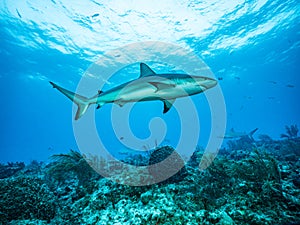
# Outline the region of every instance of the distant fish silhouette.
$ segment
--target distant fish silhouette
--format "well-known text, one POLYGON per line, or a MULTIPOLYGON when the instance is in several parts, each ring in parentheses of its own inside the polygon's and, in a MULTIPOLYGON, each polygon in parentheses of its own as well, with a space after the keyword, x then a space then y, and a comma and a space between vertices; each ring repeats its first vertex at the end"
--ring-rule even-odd
POLYGON ((278 83, 275 81, 271 81, 273 80, 269 81, 269 83, 276 84, 278 83))
POLYGON ((128 155, 131 153, 126 149, 121 149, 123 150, 119 150, 118 153, 121 155, 128 155))
POLYGON ((22 18, 21 14, 19 12, 17 8, 16 11, 19 17, 22 18))
POLYGON ((295 86, 291 84, 287 84, 286 87, 292 88, 296 87, 295 86))
POLYGON ((94 18, 99 16, 101 14, 98 13, 93 14, 91 17, 94 18))
POLYGON ((254 133, 259 129, 257 128, 256 128, 249 133, 243 132, 238 132, 234 131, 233 127, 231 130, 222 137, 219 138, 229 139, 233 139, 245 137, 249 137, 252 141, 253 139, 253 137, 252 137, 254 133))
POLYGON ((244 96, 245 99, 250 99, 248 100, 252 99, 252 96, 244 96))

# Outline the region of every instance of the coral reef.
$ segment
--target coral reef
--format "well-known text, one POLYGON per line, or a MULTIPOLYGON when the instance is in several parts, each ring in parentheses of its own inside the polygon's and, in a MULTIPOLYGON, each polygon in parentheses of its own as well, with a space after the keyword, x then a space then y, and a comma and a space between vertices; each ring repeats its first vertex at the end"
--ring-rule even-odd
MULTIPOLYGON (((131 156, 123 161, 135 165, 154 165, 173 154, 172 162, 181 166, 181 170, 173 176, 165 181, 158 184, 136 187, 119 184, 100 176, 92 170, 89 164, 105 169, 105 165, 113 168, 114 176, 129 179, 143 179, 143 174, 135 173, 136 177, 132 178, 131 171, 124 170, 120 163, 105 164, 102 159, 89 157, 89 159, 74 151, 53 156, 53 162, 47 165, 33 161, 30 165, 26 166, 14 173, 4 172, 6 179, 0 179, 0 224, 97 224, 145 224, 149 225, 168 224, 270 224, 299 224, 300 220, 300 139, 296 135, 296 131, 292 131, 290 136, 281 140, 274 140, 266 135, 260 136, 259 141, 242 139, 230 142, 227 148, 221 149, 217 157, 207 169, 199 171, 199 164, 204 155, 204 149, 198 147, 188 163, 184 164, 183 159, 170 146, 158 147, 147 156, 131 156)), ((165 171, 157 171, 152 168, 151 174, 155 176, 165 171)), ((168 165, 162 170, 167 170, 172 165, 168 165)), ((295 130, 296 126, 288 128, 295 130)), ((9 165, 14 168, 13 164, 9 165)))
POLYGON ((35 219, 45 220, 49 222, 54 218, 56 210, 56 198, 52 192, 49 189, 42 179, 38 178, 30 177, 14 177, 10 179, 1 179, 0 182, 0 223, 5 224, 10 221, 14 220, 35 219))
POLYGON ((165 147, 156 148, 151 154, 149 160, 149 171, 152 176, 156 179, 160 180, 161 176, 163 178, 166 173, 170 174, 174 174, 174 175, 167 179, 160 183, 163 183, 161 184, 178 182, 184 179, 184 177, 188 175, 187 171, 185 167, 185 163, 184 161, 178 153, 172 147, 168 146, 163 146, 165 147), (158 166, 154 165, 156 164, 163 161, 165 162, 162 165, 158 166), (181 169, 177 172, 178 168, 182 168, 181 169))
POLYGON ((0 165, 0 179, 6 178, 11 176, 15 174, 19 171, 23 169, 25 166, 26 165, 22 162, 18 162, 14 163, 7 163, 7 165, 1 164, 0 165))

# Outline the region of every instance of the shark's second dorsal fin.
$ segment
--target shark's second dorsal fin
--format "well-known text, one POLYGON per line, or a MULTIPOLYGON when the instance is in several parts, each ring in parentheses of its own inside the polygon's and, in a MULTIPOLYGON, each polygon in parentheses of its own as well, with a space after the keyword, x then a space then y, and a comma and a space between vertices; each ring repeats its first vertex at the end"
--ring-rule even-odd
POLYGON ((140 77, 149 76, 155 76, 156 74, 149 66, 144 63, 140 63, 140 77))

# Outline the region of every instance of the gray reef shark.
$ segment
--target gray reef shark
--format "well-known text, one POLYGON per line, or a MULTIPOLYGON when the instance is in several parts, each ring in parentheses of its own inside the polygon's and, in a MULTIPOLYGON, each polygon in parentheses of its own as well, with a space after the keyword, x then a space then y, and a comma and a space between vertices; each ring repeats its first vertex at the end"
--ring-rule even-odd
POLYGON ((62 93, 75 103, 78 107, 75 118, 76 121, 83 115, 91 104, 98 104, 97 109, 107 103, 114 103, 122 106, 129 102, 160 100, 164 102, 164 113, 168 112, 177 98, 198 94, 217 85, 217 80, 210 78, 201 76, 197 76, 185 74, 156 74, 150 67, 143 63, 140 63, 140 77, 134 80, 125 83, 104 92, 98 90, 98 94, 93 97, 89 98, 82 96, 65 89, 50 81, 51 85, 62 93))
POLYGON ((247 137, 251 139, 249 140, 253 140, 253 137, 252 137, 254 133, 259 129, 257 128, 256 128, 250 132, 249 133, 243 132, 237 132, 233 130, 235 129, 231 128, 230 132, 227 133, 223 136, 219 138, 230 139, 242 138, 247 137))

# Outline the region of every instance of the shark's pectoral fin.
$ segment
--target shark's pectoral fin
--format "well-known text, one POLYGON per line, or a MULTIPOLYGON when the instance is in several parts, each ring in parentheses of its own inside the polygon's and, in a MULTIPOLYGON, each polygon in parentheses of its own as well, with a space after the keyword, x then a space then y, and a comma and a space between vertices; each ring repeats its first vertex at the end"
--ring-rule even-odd
POLYGON ((164 106, 164 111, 163 112, 164 114, 168 112, 172 106, 176 99, 170 99, 168 100, 163 100, 164 106))
POLYGON ((157 92, 164 89, 173 88, 177 85, 175 84, 170 83, 158 82, 147 82, 156 88, 155 92, 157 92))

